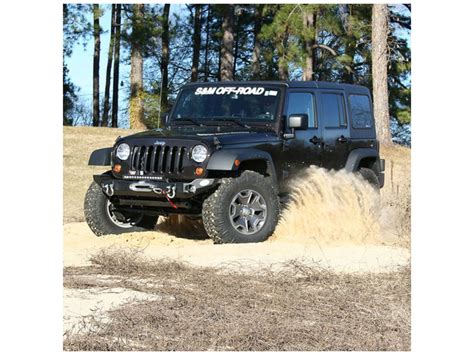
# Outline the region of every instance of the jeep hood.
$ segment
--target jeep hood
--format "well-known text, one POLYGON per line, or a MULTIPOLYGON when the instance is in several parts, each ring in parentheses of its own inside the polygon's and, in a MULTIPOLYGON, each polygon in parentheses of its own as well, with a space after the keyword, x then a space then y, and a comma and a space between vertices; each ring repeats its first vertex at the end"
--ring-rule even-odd
POLYGON ((216 143, 216 137, 220 145, 255 143, 273 141, 278 139, 276 133, 270 129, 258 128, 253 127, 251 131, 242 127, 229 126, 223 127, 212 126, 200 127, 191 126, 189 127, 179 127, 167 129, 158 129, 146 131, 124 137, 119 141, 127 141, 127 139, 164 139, 169 138, 178 139, 197 140, 205 142, 211 145, 216 143))

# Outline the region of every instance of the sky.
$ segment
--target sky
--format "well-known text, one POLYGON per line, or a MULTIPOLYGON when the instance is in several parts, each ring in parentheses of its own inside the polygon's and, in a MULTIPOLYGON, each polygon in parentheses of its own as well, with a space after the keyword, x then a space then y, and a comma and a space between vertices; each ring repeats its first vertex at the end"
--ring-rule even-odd
MULTIPOLYGON (((84 103, 92 105, 93 66, 93 41, 91 37, 86 43, 85 48, 82 41, 75 44, 71 57, 64 59, 69 69, 69 76, 74 85, 79 88, 78 96, 84 103)), ((100 19, 100 24, 102 29, 101 40, 100 65, 100 100, 103 100, 105 84, 105 78, 110 37, 111 4, 100 4, 103 11, 103 15, 100 19)), ((123 86, 120 86, 119 96, 119 100, 125 100, 128 94, 129 82, 130 65, 121 61, 120 66, 120 78, 119 82, 123 82, 123 86)), ((119 112, 119 127, 128 128, 127 112, 119 112)), ((185 8, 183 4, 172 4, 170 9, 172 14, 181 15, 185 8)), ((397 35, 403 38, 407 38, 411 47, 411 36, 405 31, 398 31, 397 35)), ((122 49, 121 60, 129 54, 122 49)), ((402 11, 407 11, 400 5, 396 5, 402 11)), ((89 19, 92 23, 92 12, 89 19)), ((126 107, 126 105, 120 105, 120 107, 126 107)))

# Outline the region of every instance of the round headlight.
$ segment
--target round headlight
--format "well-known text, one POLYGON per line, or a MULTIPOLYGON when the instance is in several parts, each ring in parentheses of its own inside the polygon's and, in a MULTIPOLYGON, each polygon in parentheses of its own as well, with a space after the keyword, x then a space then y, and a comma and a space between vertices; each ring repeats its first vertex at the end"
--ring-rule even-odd
POLYGON ((200 163, 201 163, 206 159, 208 151, 206 147, 202 145, 196 145, 192 150, 191 157, 195 162, 200 163))
POLYGON ((121 143, 117 148, 116 153, 116 155, 119 159, 124 160, 128 159, 128 158, 130 154, 130 149, 129 145, 125 143, 121 143))

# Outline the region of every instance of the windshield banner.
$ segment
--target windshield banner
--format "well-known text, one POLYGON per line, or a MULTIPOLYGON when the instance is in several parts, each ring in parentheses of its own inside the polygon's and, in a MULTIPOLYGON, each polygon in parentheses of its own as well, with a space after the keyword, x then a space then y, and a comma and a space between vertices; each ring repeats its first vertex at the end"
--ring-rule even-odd
POLYGON ((194 95, 228 95, 232 94, 239 95, 274 96, 278 95, 278 90, 268 90, 263 87, 231 87, 223 86, 221 87, 198 87, 195 91, 194 95))

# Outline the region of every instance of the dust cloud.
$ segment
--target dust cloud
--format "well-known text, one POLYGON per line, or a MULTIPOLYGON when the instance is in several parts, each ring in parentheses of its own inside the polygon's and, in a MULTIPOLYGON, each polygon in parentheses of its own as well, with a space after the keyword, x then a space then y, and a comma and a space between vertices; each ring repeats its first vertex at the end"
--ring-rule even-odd
POLYGON ((331 171, 311 166, 302 175, 291 182, 292 188, 289 204, 283 208, 279 223, 270 241, 305 242, 312 242, 323 245, 364 244, 382 244, 381 232, 381 227, 379 221, 381 205, 380 194, 367 182, 355 174, 348 173, 344 171, 331 171))

